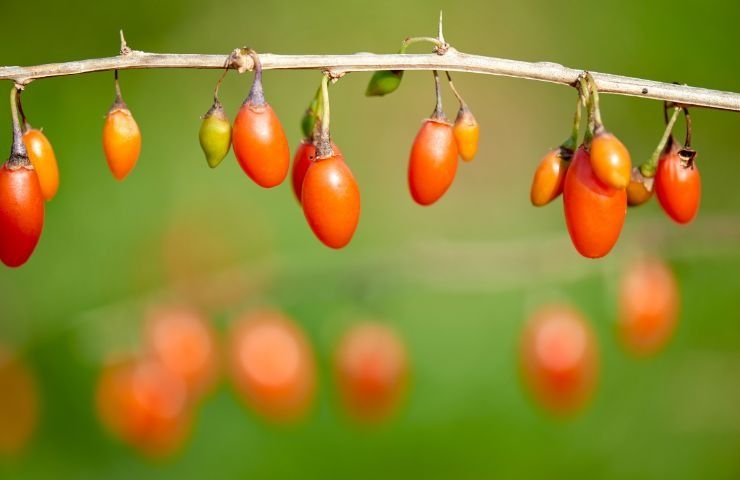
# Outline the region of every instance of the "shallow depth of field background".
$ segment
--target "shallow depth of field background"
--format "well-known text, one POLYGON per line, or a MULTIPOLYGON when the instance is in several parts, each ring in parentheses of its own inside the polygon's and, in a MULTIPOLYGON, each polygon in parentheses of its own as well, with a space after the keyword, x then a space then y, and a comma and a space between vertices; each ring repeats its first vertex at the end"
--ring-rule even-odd
MULTIPOLYGON (((369 74, 349 74, 332 87, 332 131, 360 185, 363 200, 360 226, 350 246, 339 252, 323 247, 312 235, 287 183, 265 191, 246 178, 231 153, 217 170, 208 169, 197 142, 199 116, 209 108, 216 70, 122 71, 123 95, 143 131, 143 150, 138 166, 123 184, 114 181, 106 166, 100 141, 103 117, 113 99, 112 72, 36 81, 24 93, 24 108, 34 126, 42 126, 55 148, 61 171, 60 192, 48 206, 44 235, 30 263, 18 270, 0 269, 0 341, 21 351, 38 376, 42 406, 39 431, 20 457, 0 458, 0 478, 379 478, 738 478, 740 474, 740 312, 740 114, 695 109, 693 116, 704 194, 698 221, 680 228, 664 217, 656 202, 630 212, 620 243, 606 260, 592 262, 579 257, 568 241, 559 200, 543 210, 529 207, 530 176, 542 155, 568 136, 576 92, 563 86, 492 76, 456 74, 456 82, 481 125, 482 139, 477 160, 460 166, 454 186, 437 205, 425 209, 412 203, 405 184, 408 152, 421 120, 433 109, 433 82, 429 72, 408 72, 398 92, 380 99, 363 97, 369 74), (133 345, 146 306, 185 296, 210 307, 213 321, 222 333, 237 313, 254 306, 273 305, 284 309, 307 331, 318 358, 320 383, 315 409, 303 424, 274 428, 243 407, 225 380, 203 404, 191 438, 180 453, 166 461, 150 461, 112 439, 99 424, 92 405, 95 380, 106 352, 133 345), (598 336, 602 365, 599 389, 590 407, 571 421, 552 420, 531 402, 518 377, 516 355, 522 323, 535 307, 552 299, 572 302, 587 315, 598 336), (359 429, 338 410, 329 368, 334 341, 346 325, 368 317, 395 325, 406 340, 414 373, 406 404, 394 421, 373 429, 359 429), (622 263, 644 247, 662 252, 677 274, 684 302, 676 336, 663 353, 647 361, 634 360, 621 350, 614 335, 616 282, 622 263)), ((434 34, 439 9, 444 7, 446 39, 461 51, 533 61, 553 61, 576 67, 740 92, 738 5, 737 1, 624 2, 577 6, 543 0, 520 2, 446 2, 376 0, 372 2, 130 1, 117 5, 1 1, 0 65, 20 65, 109 56, 119 51, 117 28, 124 28, 131 48, 157 52, 224 53, 246 44, 268 53, 394 52, 405 36, 434 34)), ((603 121, 629 147, 636 163, 648 158, 662 130, 661 105, 655 101, 603 95, 603 121)), ((284 124, 292 149, 299 141, 299 120, 321 77, 316 71, 266 71, 264 92, 284 124)), ((222 100, 232 120, 252 78, 231 72, 222 89, 222 100)), ((1 107, 0 124, 7 127, 3 145, 10 146, 10 109, 1 107)), ((453 117, 458 106, 446 91, 446 112, 453 117)))

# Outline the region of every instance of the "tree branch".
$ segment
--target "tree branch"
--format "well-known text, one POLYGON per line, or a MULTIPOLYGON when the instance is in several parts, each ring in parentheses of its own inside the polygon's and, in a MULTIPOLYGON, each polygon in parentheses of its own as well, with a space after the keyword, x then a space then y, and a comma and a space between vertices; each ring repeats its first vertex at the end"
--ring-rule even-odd
MULTIPOLYGON (((395 70, 445 70, 505 76, 563 84, 573 86, 583 70, 568 68, 556 63, 544 62, 529 62, 467 54, 450 48, 443 54, 383 54, 361 53, 346 55, 290 55, 260 54, 263 69, 315 69, 328 71, 335 75, 358 71, 395 70)), ((25 67, 9 66, 0 68, 0 80, 11 80, 21 85, 25 85, 36 79, 112 70, 166 68, 222 69, 229 60, 229 56, 221 55, 177 54, 159 54, 130 50, 119 56, 25 67)), ((740 111, 740 94, 602 73, 591 72, 600 92, 662 100, 688 106, 695 106, 734 111, 740 111)), ((251 68, 251 59, 247 59, 247 69, 251 68)))

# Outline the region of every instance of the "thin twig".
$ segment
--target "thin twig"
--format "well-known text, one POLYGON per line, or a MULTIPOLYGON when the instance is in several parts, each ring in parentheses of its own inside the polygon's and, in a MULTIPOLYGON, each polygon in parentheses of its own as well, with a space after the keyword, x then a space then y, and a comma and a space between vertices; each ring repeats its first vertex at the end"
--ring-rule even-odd
MULTIPOLYGON (((445 70, 505 76, 550 82, 574 86, 584 69, 575 69, 548 62, 529 62, 466 54, 451 48, 444 54, 384 54, 360 53, 348 55, 288 55, 260 54, 263 69, 315 69, 338 74, 357 71, 397 70, 445 70)), ((36 79, 111 70, 169 68, 221 69, 228 58, 222 55, 178 54, 157 54, 133 50, 130 54, 112 57, 24 67, 12 66, 0 67, 0 80, 11 80, 21 85, 25 85, 36 79)), ((591 72, 599 92, 641 97, 672 102, 681 105, 740 111, 740 93, 727 92, 601 73, 591 72)))

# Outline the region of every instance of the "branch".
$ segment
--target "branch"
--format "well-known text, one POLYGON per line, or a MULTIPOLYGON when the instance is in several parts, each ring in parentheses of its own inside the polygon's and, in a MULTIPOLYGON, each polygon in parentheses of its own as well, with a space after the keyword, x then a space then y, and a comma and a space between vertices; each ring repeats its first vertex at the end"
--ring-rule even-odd
MULTIPOLYGON (((573 86, 583 71, 548 62, 529 62, 467 54, 458 51, 451 47, 443 54, 383 54, 361 53, 346 55, 290 55, 260 54, 263 69, 315 69, 328 71, 335 77, 348 72, 386 70, 444 70, 505 76, 550 82, 573 86)), ((221 55, 177 54, 160 54, 129 50, 118 56, 25 67, 12 66, 0 67, 0 80, 11 80, 20 85, 25 85, 36 79, 112 70, 166 68, 222 69, 229 60, 229 56, 221 55)), ((734 111, 740 111, 740 94, 602 73, 591 72, 600 92, 662 100, 688 106, 695 106, 734 111)), ((251 69, 251 59, 247 59, 246 68, 251 69)), ((237 68, 232 64, 228 68, 237 68)))

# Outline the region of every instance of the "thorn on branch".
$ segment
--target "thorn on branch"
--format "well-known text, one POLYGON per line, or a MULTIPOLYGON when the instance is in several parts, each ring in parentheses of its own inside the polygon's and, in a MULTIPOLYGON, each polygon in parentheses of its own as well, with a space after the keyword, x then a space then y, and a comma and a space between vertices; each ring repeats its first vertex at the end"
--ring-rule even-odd
POLYGON ((125 39, 123 30, 122 29, 118 32, 120 33, 120 39, 121 43, 120 50, 120 56, 124 56, 128 55, 132 53, 132 48, 128 47, 127 43, 125 39))

